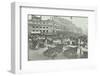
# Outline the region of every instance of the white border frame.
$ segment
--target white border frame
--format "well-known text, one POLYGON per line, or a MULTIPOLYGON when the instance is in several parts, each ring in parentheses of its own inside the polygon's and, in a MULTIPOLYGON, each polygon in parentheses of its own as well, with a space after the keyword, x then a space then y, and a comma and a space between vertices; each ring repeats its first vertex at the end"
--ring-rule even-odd
POLYGON ((11 38, 12 43, 11 48, 12 46, 11 51, 12 49, 11 54, 11 71, 14 73, 20 73, 24 72, 22 68, 20 67, 22 66, 21 63, 22 65, 21 54, 22 54, 20 50, 21 50, 21 42, 20 44, 21 40, 21 25, 20 27, 21 23, 21 8, 23 7, 27 7, 34 8, 32 7, 36 8, 40 8, 51 9, 66 10, 70 10, 81 11, 90 11, 95 13, 96 15, 96 8, 87 7, 89 8, 85 7, 80 7, 72 6, 68 6, 68 8, 55 8, 49 7, 51 8, 47 7, 35 7, 34 4, 29 4, 31 3, 27 4, 29 3, 17 3, 15 2, 11 4, 11 9, 12 7, 11 13, 12 17, 11 15, 12 19, 11 17, 12 21, 11 19, 12 23, 10 24, 12 24, 11 29, 12 30, 11 34, 12 32, 11 36, 12 40, 11 38))

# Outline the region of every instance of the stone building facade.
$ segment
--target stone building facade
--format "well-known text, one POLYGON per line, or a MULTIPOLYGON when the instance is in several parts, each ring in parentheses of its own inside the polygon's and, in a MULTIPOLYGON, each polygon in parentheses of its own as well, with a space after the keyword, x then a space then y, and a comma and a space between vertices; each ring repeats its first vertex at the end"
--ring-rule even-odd
POLYGON ((30 33, 37 34, 35 33, 40 34, 50 34, 56 32, 55 30, 53 21, 50 19, 46 20, 42 20, 42 19, 41 15, 40 17, 37 17, 33 15, 32 18, 31 17, 28 21, 28 27, 29 25, 28 29, 28 33, 30 33))

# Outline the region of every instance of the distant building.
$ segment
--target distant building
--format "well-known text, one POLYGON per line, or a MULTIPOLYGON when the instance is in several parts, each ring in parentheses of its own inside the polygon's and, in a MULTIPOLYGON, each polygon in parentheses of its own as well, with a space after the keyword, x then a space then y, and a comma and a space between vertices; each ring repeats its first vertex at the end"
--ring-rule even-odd
MULTIPOLYGON (((82 18, 75 18, 77 17, 73 18, 75 17, 64 17, 50 16, 44 16, 38 15, 40 16, 34 15, 28 15, 28 33, 31 34, 29 33, 38 34, 55 34, 57 32, 61 32, 59 33, 64 32, 73 32, 79 34, 83 33, 81 28, 80 28, 76 26, 80 26, 78 24, 79 22, 77 24, 77 21, 73 21, 76 19, 77 20, 78 19, 78 21, 82 18)), ((84 23, 82 24, 86 24, 86 20, 84 20, 83 17, 81 21, 83 20, 84 23)))
POLYGON ((32 17, 28 20, 28 27, 29 25, 28 30, 29 33, 38 34, 53 34, 55 32, 54 28, 54 24, 52 20, 48 19, 49 20, 42 20, 42 17, 41 16, 37 16, 39 17, 32 15, 34 16, 30 16, 32 17))

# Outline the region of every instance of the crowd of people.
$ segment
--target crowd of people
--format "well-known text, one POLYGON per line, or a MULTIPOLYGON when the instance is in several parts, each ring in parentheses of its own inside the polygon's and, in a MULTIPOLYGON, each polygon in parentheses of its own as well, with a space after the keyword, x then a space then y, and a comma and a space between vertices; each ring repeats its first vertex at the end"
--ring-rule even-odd
POLYGON ((48 49, 43 52, 43 55, 49 57, 54 58, 52 59, 56 58, 56 56, 60 53, 62 53, 65 57, 70 58, 78 58, 80 57, 85 58, 83 57, 87 58, 88 57, 88 53, 87 48, 88 50, 87 45, 88 47, 87 42, 87 37, 81 36, 77 38, 71 37, 66 37, 66 38, 62 36, 62 38, 59 34, 59 36, 54 36, 40 35, 33 35, 29 36, 29 45, 30 43, 29 48, 33 49, 48 48, 48 49))

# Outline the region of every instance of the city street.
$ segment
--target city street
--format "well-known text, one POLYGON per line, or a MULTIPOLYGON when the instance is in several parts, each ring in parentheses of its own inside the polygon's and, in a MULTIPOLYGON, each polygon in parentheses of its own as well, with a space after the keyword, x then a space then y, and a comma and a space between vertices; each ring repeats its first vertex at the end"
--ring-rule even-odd
POLYGON ((52 16, 39 16, 30 14, 29 16, 28 23, 28 40, 29 38, 28 47, 28 59, 29 61, 34 60, 46 60, 55 59, 53 60, 58 59, 73 59, 84 58, 88 58, 88 50, 87 46, 88 48, 87 42, 88 44, 88 38, 87 27, 83 28, 82 26, 87 26, 88 18, 78 17, 74 17, 72 16, 68 17, 52 16), (82 24, 78 24, 77 21, 81 20, 82 24))
MULTIPOLYGON (((51 60, 51 58, 43 55, 43 52, 48 48, 44 48, 42 49, 34 50, 30 49, 29 52, 29 60, 51 60)), ((60 53, 56 55, 58 56, 54 59, 66 59, 66 57, 61 53, 60 53)))

